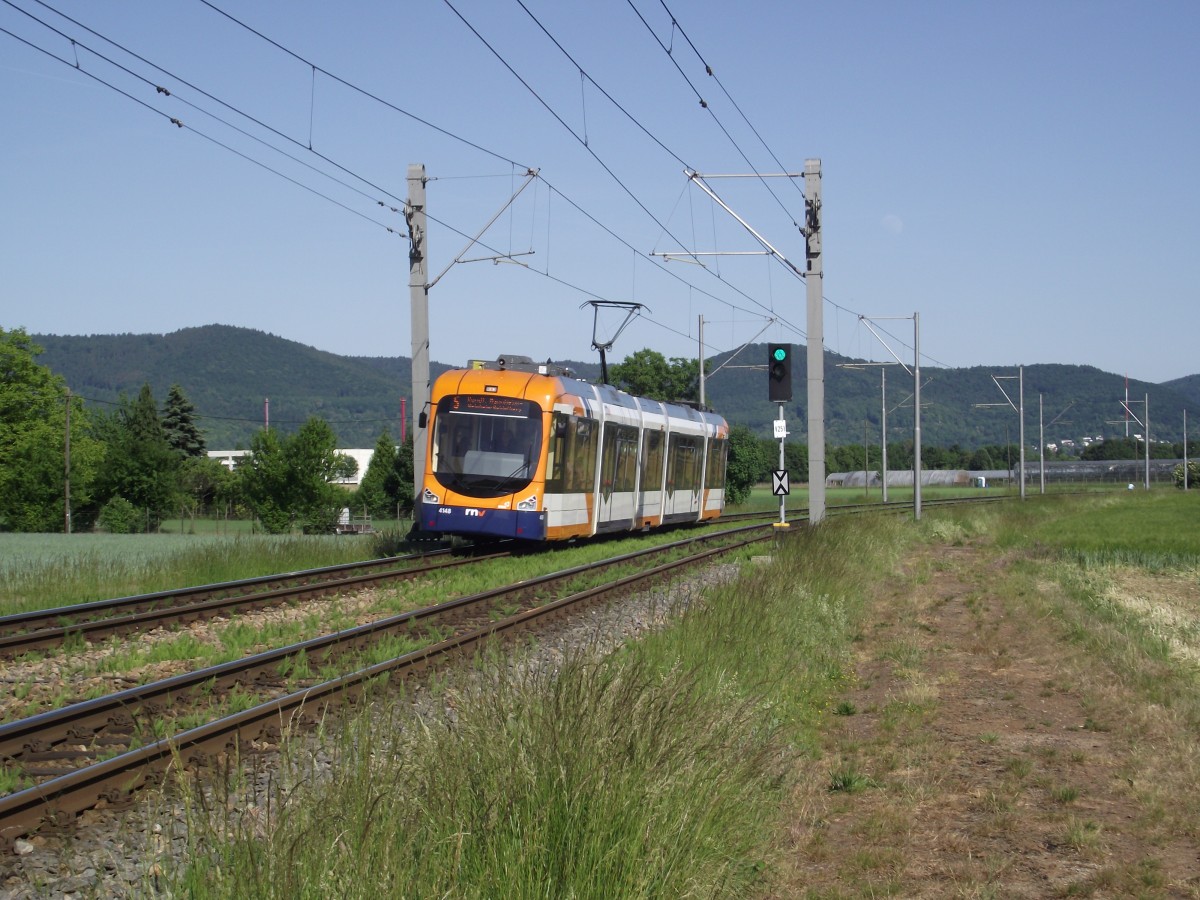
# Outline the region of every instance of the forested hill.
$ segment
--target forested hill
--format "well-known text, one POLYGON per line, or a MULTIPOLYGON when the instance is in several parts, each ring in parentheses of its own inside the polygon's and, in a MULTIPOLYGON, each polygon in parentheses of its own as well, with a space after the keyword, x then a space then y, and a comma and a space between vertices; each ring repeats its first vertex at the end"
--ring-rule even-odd
MULTIPOLYGON (((246 447, 254 430, 263 426, 268 401, 271 425, 290 432, 312 415, 331 423, 342 447, 372 447, 383 428, 399 437, 401 397, 411 398, 410 360, 405 357, 376 358, 339 356, 252 329, 212 325, 158 335, 31 336, 45 351, 37 360, 63 376, 72 390, 97 409, 110 409, 124 396, 132 399, 147 382, 160 406, 172 384, 178 384, 193 404, 210 449, 246 447)), ((1048 443, 1100 435, 1123 436, 1125 378, 1089 366, 1026 365, 1024 375, 1027 443, 1038 442, 1038 393, 1044 394, 1043 415, 1048 443)), ((978 404, 1005 403, 991 376, 1016 375, 1016 368, 922 369, 922 438, 925 445, 973 447, 1018 440, 1018 416, 1006 407, 977 408, 978 404)), ((839 369, 853 360, 830 353, 826 365, 827 440, 833 445, 863 442, 878 443, 881 407, 880 368, 839 369)), ((745 424, 768 437, 779 407, 767 400, 767 379, 765 366, 766 345, 750 346, 706 382, 706 402, 736 424, 745 424)), ((1200 407, 1200 375, 1159 385, 1130 380, 1129 395, 1140 417, 1148 393, 1153 438, 1180 441, 1184 406, 1200 407)), ((912 438, 912 378, 901 367, 887 367, 888 442, 912 438)), ((793 362, 795 400, 785 406, 790 432, 802 442, 806 428, 805 347, 797 346, 793 362)), ((561 361, 587 381, 599 377, 599 361, 561 361)), ((430 363, 433 374, 466 362, 465 357, 430 363)), ((724 355, 709 360, 710 372, 729 360, 724 355)), ((1002 381, 1016 403, 1016 381, 1002 381)))

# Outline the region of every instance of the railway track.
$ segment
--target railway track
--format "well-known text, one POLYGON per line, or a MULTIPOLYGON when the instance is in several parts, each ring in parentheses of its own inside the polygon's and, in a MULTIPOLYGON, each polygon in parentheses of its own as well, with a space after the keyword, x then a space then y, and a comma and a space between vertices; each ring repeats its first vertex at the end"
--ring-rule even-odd
POLYGON ((113 636, 123 636, 161 627, 180 625, 257 608, 269 607, 360 589, 393 581, 419 578, 439 569, 457 567, 504 555, 511 551, 466 554, 440 550, 425 554, 397 557, 132 596, 0 617, 0 658, 10 658, 33 651, 53 650, 76 638, 92 644, 113 636))
POLYGON ((353 700, 380 677, 401 681, 455 654, 470 653, 486 641, 542 626, 598 598, 661 578, 756 541, 772 540, 776 530, 760 524, 692 537, 456 599, 333 634, 86 701, 0 726, 0 755, 7 777, 29 785, 0 799, 0 837, 10 841, 47 824, 64 824, 79 812, 101 803, 110 806, 127 801, 134 789, 157 782, 172 763, 203 769, 217 758, 251 746, 276 746, 284 731, 319 721, 332 706, 353 700), (367 665, 342 665, 389 637, 417 634, 417 648, 367 665), (296 679, 289 675, 298 661, 318 659, 341 668, 335 677, 296 679), (213 702, 236 693, 251 705, 227 716, 214 713, 213 702), (167 723, 207 715, 208 722, 178 731, 167 723), (497 611, 515 605, 520 611, 496 619, 497 611), (580 591, 570 588, 583 577, 593 585, 580 591))
MULTIPOLYGON (((0 839, 10 842, 45 825, 68 823, 77 813, 101 803, 110 806, 128 801, 135 789, 158 782, 171 764, 202 769, 218 758, 251 747, 275 747, 285 732, 320 721, 331 707, 353 700, 379 680, 402 681, 456 654, 471 653, 484 642, 545 625, 613 592, 630 590, 755 542, 772 540, 784 532, 762 514, 751 514, 761 522, 693 536, 380 619, 355 627, 67 706, 0 725, 0 762, 9 781, 25 786, 0 798, 0 839), (340 673, 332 676, 312 674, 317 666, 340 673), (592 585, 578 591, 572 586, 585 577, 592 585), (374 661, 380 647, 390 648, 385 659, 374 661), (401 653, 389 641, 409 644, 401 653)), ((97 634, 122 619, 173 613, 178 621, 213 609, 250 606, 370 585, 384 578, 406 578, 448 565, 479 561, 479 557, 431 562, 402 557, 370 564, 348 575, 343 567, 252 580, 264 589, 247 595, 245 582, 92 604, 99 617, 36 629, 33 634, 59 629, 58 639, 94 624, 97 634), (127 616, 111 612, 123 602, 151 607, 127 616), (153 607, 160 602, 180 604, 164 609, 153 607)), ((836 507, 830 515, 905 511, 905 504, 836 507)), ((43 623, 66 610, 50 610, 41 619, 26 613, 26 621, 43 623)), ((804 514, 789 516, 789 524, 803 523, 804 514)))

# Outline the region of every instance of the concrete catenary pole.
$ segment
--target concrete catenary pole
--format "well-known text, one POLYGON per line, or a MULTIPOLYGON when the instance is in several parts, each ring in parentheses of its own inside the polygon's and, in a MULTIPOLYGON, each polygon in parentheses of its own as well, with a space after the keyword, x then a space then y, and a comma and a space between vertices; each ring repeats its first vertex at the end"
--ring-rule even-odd
POLYGON ((412 415, 414 490, 414 511, 420 508, 427 441, 426 423, 430 396, 430 368, 428 296, 428 254, 426 216, 426 176, 423 164, 411 164, 408 168, 408 201, 406 217, 410 238, 410 288, 412 383, 413 398, 412 415))
POLYGON ((919 313, 915 311, 913 315, 914 325, 914 366, 913 370, 914 382, 914 458, 913 462, 914 480, 913 490, 914 504, 914 520, 920 521, 922 510, 921 496, 922 466, 921 452, 922 448, 921 437, 921 411, 920 346, 919 313))
POLYGON ((1150 461, 1151 457, 1150 436, 1150 421, 1148 399, 1148 392, 1144 396, 1145 424, 1145 490, 1150 490, 1151 481, 1150 476, 1150 461))
POLYGON ((806 159, 804 174, 805 184, 807 249, 806 256, 807 319, 807 370, 809 490, 809 522, 815 525, 824 519, 826 507, 826 487, 823 314, 823 266, 821 224, 821 160, 806 159))
POLYGON ((1019 430, 1020 450, 1019 454, 1020 476, 1020 496, 1023 501, 1026 496, 1025 471, 1026 465, 1024 404, 1023 399, 1023 364, 1019 368, 1019 430))
MULTIPOLYGON (((70 427, 71 391, 68 386, 66 393, 64 442, 64 532, 68 535, 72 533, 70 490, 71 463, 70 454, 70 427)), ((1185 443, 1186 441, 1186 411, 1185 413, 1185 443)))
POLYGON ((881 366, 881 464, 883 480, 882 487, 882 500, 884 504, 888 503, 888 489, 887 426, 886 379, 886 367, 881 366))

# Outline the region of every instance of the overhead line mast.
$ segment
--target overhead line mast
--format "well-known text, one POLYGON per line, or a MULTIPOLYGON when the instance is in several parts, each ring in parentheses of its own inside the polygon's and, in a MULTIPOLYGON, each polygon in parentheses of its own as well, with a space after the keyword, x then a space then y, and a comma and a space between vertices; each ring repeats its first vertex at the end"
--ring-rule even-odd
MULTIPOLYGON (((826 508, 826 489, 823 309, 823 262, 821 232, 821 160, 813 158, 805 160, 805 185, 806 221, 802 231, 806 239, 806 264, 804 272, 783 255, 716 195, 704 182, 705 177, 751 177, 746 175, 706 176, 686 169, 686 174, 755 238, 765 250, 806 281, 807 293, 807 368, 809 495, 809 521, 815 525, 824 519, 826 508)), ((781 177, 795 178, 792 173, 781 177)))

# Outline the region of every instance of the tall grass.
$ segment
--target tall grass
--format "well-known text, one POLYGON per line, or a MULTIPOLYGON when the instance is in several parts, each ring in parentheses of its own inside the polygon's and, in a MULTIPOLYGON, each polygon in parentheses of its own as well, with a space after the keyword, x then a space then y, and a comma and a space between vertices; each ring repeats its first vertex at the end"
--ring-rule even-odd
POLYGON ((1037 502, 1026 503, 1010 510, 998 535, 998 541, 1005 546, 1032 546, 1087 568, 1109 565, 1127 565, 1150 571, 1165 571, 1200 568, 1200 492, 1164 490, 1151 492, 1113 492, 1082 497, 1047 497, 1037 502))
POLYGON ((46 535, 0 534, 0 615, 202 584, 206 584, 371 558, 370 543, 338 537, 241 535, 232 537, 164 535, 46 535))
POLYGON ((334 744, 337 762, 324 776, 293 747, 291 776, 263 816, 229 818, 227 801, 215 804, 216 818, 197 817, 190 832, 194 862, 172 874, 174 888, 193 897, 502 897, 509 898, 740 897, 769 887, 790 760, 815 744, 817 730, 849 672, 849 651, 865 586, 892 562, 902 539, 898 523, 832 523, 814 532, 800 529, 777 547, 771 559, 745 563, 739 581, 709 590, 702 603, 689 603, 674 626, 606 656, 594 651, 573 653, 552 668, 493 661, 481 664, 478 679, 458 678, 442 702, 454 715, 413 726, 397 717, 380 728, 378 708, 353 722, 334 744))

